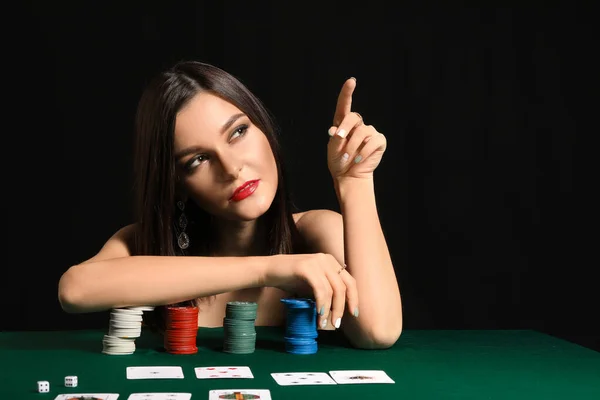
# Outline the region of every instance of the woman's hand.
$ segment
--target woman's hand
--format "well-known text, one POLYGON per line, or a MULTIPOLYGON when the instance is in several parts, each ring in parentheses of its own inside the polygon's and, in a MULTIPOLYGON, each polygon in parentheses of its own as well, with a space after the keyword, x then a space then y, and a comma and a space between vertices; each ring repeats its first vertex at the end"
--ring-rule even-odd
POLYGON ((386 149, 387 143, 385 136, 377 131, 372 125, 365 125, 361 115, 351 111, 352 95, 357 83, 354 78, 349 78, 344 84, 339 94, 332 126, 329 130, 330 139, 328 145, 328 166, 334 180, 342 181, 346 178, 361 178, 372 179, 374 171, 379 164, 386 149))
POLYGON ((355 280, 331 254, 316 253, 318 254, 308 254, 276 255, 271 257, 273 262, 268 264, 264 276, 264 286, 276 287, 287 292, 303 297, 309 297, 313 296, 316 302, 318 315, 318 326, 324 328, 329 320, 335 328, 339 328, 347 303, 350 313, 358 317, 358 294, 355 280))

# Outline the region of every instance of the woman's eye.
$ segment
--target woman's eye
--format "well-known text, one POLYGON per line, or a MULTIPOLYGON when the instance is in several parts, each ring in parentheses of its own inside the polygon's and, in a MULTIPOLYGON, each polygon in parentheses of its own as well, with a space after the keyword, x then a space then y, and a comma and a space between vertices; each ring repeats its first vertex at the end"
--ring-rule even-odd
POLYGON ((232 134, 230 139, 232 140, 245 135, 248 128, 248 126, 247 125, 243 125, 239 127, 232 133, 232 134))
POLYGON ((194 157, 186 164, 186 168, 188 171, 199 166, 201 164, 206 160, 206 157, 203 155, 199 155, 194 157))

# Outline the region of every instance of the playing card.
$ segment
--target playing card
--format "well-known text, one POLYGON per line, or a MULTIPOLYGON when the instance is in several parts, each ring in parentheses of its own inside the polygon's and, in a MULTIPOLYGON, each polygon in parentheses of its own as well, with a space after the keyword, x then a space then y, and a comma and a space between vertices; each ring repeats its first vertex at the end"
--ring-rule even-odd
POLYGON ((271 375, 278 384, 282 386, 299 385, 335 385, 336 383, 328 374, 320 372, 302 372, 298 373, 271 373, 271 375))
POLYGON ((56 396, 54 400, 113 400, 117 400, 120 394, 114 393, 81 393, 79 394, 75 393, 73 394, 60 394, 56 396))
POLYGON ((184 377, 182 369, 180 366, 146 366, 144 367, 127 367, 126 373, 127 375, 127 379, 183 379, 184 377))
POLYGON ((259 400, 272 400, 269 390, 265 389, 228 389, 224 390, 209 390, 209 400, 237 399, 242 399, 246 400, 250 399, 259 400))
POLYGON ((131 393, 127 400, 190 400, 192 395, 191 393, 164 393, 151 392, 147 393, 131 393))
POLYGON ((356 384, 379 383, 395 383, 383 370, 347 370, 345 371, 329 371, 332 378, 339 384, 356 384))
POLYGON ((196 367, 195 370, 196 377, 199 379, 208 379, 231 378, 254 378, 254 377, 249 367, 245 366, 218 366, 216 367, 196 367))

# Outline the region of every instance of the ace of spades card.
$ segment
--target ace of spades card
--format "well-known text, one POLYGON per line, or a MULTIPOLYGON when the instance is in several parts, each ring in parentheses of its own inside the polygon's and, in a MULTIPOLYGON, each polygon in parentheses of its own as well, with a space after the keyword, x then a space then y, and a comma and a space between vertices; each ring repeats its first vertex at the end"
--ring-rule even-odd
POLYGON ((395 383, 384 371, 380 370, 341 370, 339 371, 329 371, 332 378, 339 384, 363 384, 384 383, 388 383, 392 384, 395 383))
POLYGON ((278 384, 282 386, 305 385, 335 385, 336 383, 327 373, 319 372, 297 372, 293 373, 271 373, 271 375, 278 384))
POLYGON ((135 366, 133 367, 127 367, 126 374, 128 379, 183 379, 184 375, 181 366, 135 366))

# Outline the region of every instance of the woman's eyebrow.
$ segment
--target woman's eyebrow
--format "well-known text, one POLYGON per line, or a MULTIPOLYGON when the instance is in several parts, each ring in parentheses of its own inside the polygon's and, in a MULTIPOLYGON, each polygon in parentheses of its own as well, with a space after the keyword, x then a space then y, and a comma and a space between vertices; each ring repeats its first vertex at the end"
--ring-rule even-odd
MULTIPOLYGON (((196 153, 202 151, 202 148, 198 146, 192 146, 182 150, 175 155, 175 159, 178 160, 188 155, 196 153)), ((243 113, 238 113, 231 116, 223 125, 221 129, 221 134, 223 134, 240 118, 244 117, 246 115, 243 113)))

